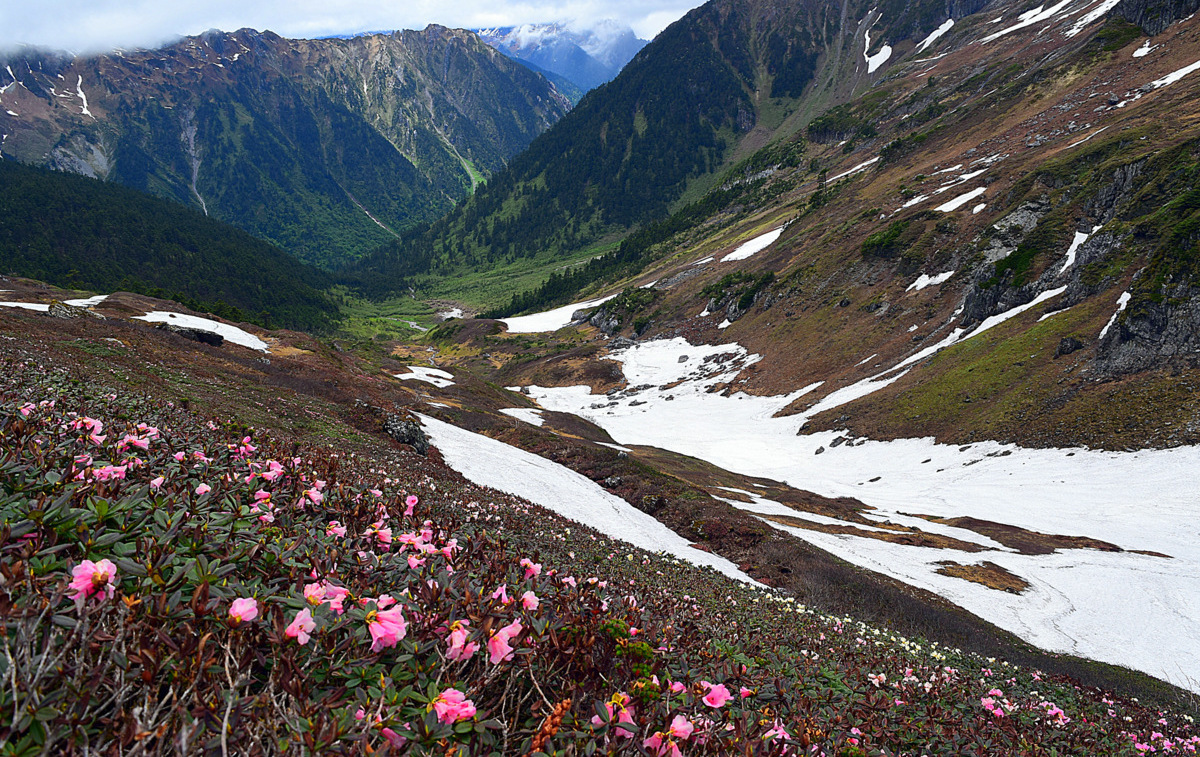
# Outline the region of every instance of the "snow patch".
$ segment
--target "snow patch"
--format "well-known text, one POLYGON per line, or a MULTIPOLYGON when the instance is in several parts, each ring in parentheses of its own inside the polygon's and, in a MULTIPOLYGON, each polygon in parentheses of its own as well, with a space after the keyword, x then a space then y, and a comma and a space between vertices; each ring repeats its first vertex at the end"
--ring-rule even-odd
POLYGON ((784 227, 780 227, 741 244, 733 251, 723 257, 721 262, 727 262, 747 259, 768 247, 780 237, 784 227))
POLYGON ((1121 312, 1125 310, 1131 298, 1130 292, 1126 291, 1118 298, 1118 306, 1116 311, 1105 325, 1100 333, 1099 338, 1103 339, 1114 324, 1121 312))
POLYGON ((1062 0, 1051 8, 1046 8, 1044 4, 1019 15, 1017 23, 1000 31, 983 38, 980 44, 986 44, 1010 33, 1042 22, 1053 18, 1075 0, 1062 0))
POLYGON ((950 279, 955 273, 954 269, 931 277, 925 274, 921 274, 918 279, 908 286, 905 291, 919 291, 929 286, 934 286, 939 285, 950 279))
POLYGON ((987 189, 984 187, 979 187, 948 202, 934 209, 941 212, 951 212, 958 209, 972 200, 984 194, 987 189))
POLYGON ((1069 145, 1068 145, 1067 149, 1069 149, 1084 143, 1088 141, 1097 135, 1110 127, 1108 126, 1104 126, 1080 140, 1069 145))
POLYGON ((891 46, 886 44, 874 55, 869 55, 868 52, 871 45, 870 34, 869 29, 864 32, 865 42, 863 55, 868 67, 868 74, 873 73, 890 58, 892 51, 891 46))
POLYGON ((1159 47, 1159 45, 1151 45, 1149 38, 1144 44, 1132 53, 1132 57, 1137 58, 1143 57, 1159 47))
POLYGON ((507 415, 535 426, 540 427, 544 425, 544 418, 541 416, 542 410, 534 408, 506 408, 499 411, 507 415))
POLYGON ((395 374, 395 378, 403 380, 415 380, 429 383, 439 388, 445 388, 454 385, 453 375, 443 370, 435 368, 423 366, 407 366, 412 373, 406 374, 395 374))
POLYGON ((1060 275, 1066 272, 1075 262, 1077 250, 1093 234, 1098 231, 1103 226, 1095 226, 1090 233, 1076 232, 1072 242, 1067 252, 1065 261, 1059 272, 1060 275))
POLYGON ((555 331, 568 325, 572 322, 572 316, 577 310, 592 308, 618 296, 614 294, 605 297, 563 306, 546 312, 503 319, 498 319, 507 326, 508 333, 534 333, 555 331))
POLYGON ((46 312, 49 308, 48 304, 18 302, 0 302, 0 306, 16 308, 42 312, 46 312))
POLYGON ((913 54, 918 55, 952 28, 954 24, 954 19, 948 19, 932 32, 918 45, 913 54))
POLYGON ((845 177, 862 170, 879 161, 880 157, 876 157, 859 164, 848 170, 831 178, 827 179, 827 183, 831 183, 845 177))
POLYGON ((267 343, 258 337, 240 328, 210 319, 185 314, 162 311, 153 311, 141 316, 133 316, 133 319, 141 320, 154 323, 159 322, 217 334, 223 337, 226 341, 255 350, 267 351, 269 347, 267 343))
POLYGON ((1180 80, 1189 74, 1194 72, 1200 69, 1200 60, 1190 65, 1177 70, 1160 79, 1151 82, 1149 86, 1153 89, 1157 89, 1168 86, 1180 80))
POLYGON ((691 264, 693 266, 697 266, 705 264, 711 262, 715 260, 715 256, 708 256, 691 264))
POLYGON ((464 311, 460 308, 456 307, 448 310, 439 312, 437 315, 441 320, 456 319, 461 319, 465 317, 464 311))
POLYGON ((756 583, 726 559, 691 547, 687 541, 653 518, 606 491, 593 481, 553 461, 427 416, 418 415, 431 441, 441 453, 446 463, 474 483, 516 495, 612 537, 653 552, 665 552, 697 565, 711 567, 732 578, 748 583, 756 583))
POLYGON ((722 330, 727 328, 732 325, 732 322, 726 319, 719 324, 718 324, 717 328, 722 330))
POLYGON ((82 88, 82 76, 79 74, 77 84, 77 93, 82 102, 81 111, 82 114, 92 118, 95 120, 95 116, 90 112, 86 95, 82 88))
POLYGON ((75 307, 90 308, 100 304, 106 300, 109 295, 97 295, 92 297, 87 298, 64 300, 64 303, 75 307))
POLYGON ((986 203, 982 203, 975 206, 972 210, 972 215, 976 215, 981 212, 986 208, 986 203))
POLYGON ((1082 17, 1068 30, 1063 35, 1069 38, 1075 36, 1088 26, 1104 16, 1118 4, 1121 0, 1105 0, 1082 17))

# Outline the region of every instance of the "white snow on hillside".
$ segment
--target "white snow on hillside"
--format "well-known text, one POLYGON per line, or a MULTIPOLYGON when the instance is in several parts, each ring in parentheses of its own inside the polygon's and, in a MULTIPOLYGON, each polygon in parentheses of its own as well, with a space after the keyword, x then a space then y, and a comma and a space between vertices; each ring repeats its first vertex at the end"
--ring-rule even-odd
POLYGON ((859 164, 848 170, 833 177, 827 179, 827 183, 831 183, 847 176, 865 169, 880 160, 878 156, 859 164))
POLYGON ((1103 328, 1099 336, 1100 340, 1104 338, 1116 321, 1121 312, 1125 310, 1131 298, 1131 293, 1127 291, 1120 295, 1117 305, 1117 309, 1103 328))
POLYGON ((412 373, 406 374, 396 374, 394 377, 402 380, 415 380, 429 383, 439 388, 445 388, 454 385, 453 375, 443 370, 425 366, 407 366, 412 373))
POLYGON ((50 305, 46 304, 19 302, 0 302, 0 306, 44 312, 48 311, 50 305))
POLYGON ((1075 0, 1062 0, 1059 3, 1047 9, 1044 4, 1019 15, 1017 23, 1000 31, 982 38, 981 43, 986 44, 1015 31, 1052 19, 1075 0))
POLYGON ((1151 45, 1150 40, 1146 40, 1146 42, 1132 53, 1132 57, 1137 58, 1144 57, 1160 45, 1151 45))
POLYGON ((952 28, 954 24, 954 19, 948 19, 936 29, 929 34, 916 48, 913 54, 918 55, 952 28))
POLYGON ((1072 242, 1067 252, 1066 259, 1059 272, 1060 275, 1064 273, 1071 268, 1075 261, 1078 248, 1092 235, 1103 226, 1095 226, 1091 233, 1076 232, 1072 242))
POLYGON ((443 321, 451 319, 461 319, 465 317, 464 311, 460 308, 455 307, 445 311, 438 312, 437 315, 443 321))
POLYGON ((780 227, 741 244, 733 251, 723 257, 720 262, 737 261, 747 259, 765 249, 778 239, 784 230, 780 227))
POLYGON ((919 291, 927 287, 939 285, 950 279, 956 271, 952 270, 931 277, 923 273, 911 284, 907 287, 905 291, 919 291))
POLYGON ((81 113, 94 119, 95 119, 94 115, 90 112, 88 105, 87 98, 82 88, 82 76, 79 75, 77 83, 77 93, 82 103, 81 108, 81 113))
POLYGON ((1162 88, 1179 81, 1186 76, 1200 69, 1200 60, 1190 65, 1177 70, 1161 78, 1150 83, 1150 87, 1154 89, 1162 88))
POLYGON ((96 295, 89 298, 85 298, 64 300, 65 304, 77 307, 90 308, 100 304, 106 300, 109 295, 96 295))
POLYGON ((868 67, 868 74, 873 73, 885 63, 890 58, 892 51, 891 46, 886 44, 875 55, 869 55, 868 53, 871 43, 869 30, 864 32, 865 42, 863 54, 864 59, 868 67))
MULTIPOLYGON (((872 521, 903 523, 904 513, 984 519, 1046 533, 1093 537, 1129 550, 1159 551, 1172 557, 1069 549, 1050 555, 1023 555, 999 548, 972 554, 893 544, 862 536, 838 536, 798 529, 797 536, 850 561, 937 593, 1039 646, 1136 668, 1193 689, 1200 689, 1200 524, 1194 516, 1194 493, 1200 485, 1200 447, 1123 453, 1078 449, 1033 450, 992 442, 946 446, 931 439, 869 440, 829 447, 838 432, 796 433, 811 413, 775 417, 810 387, 788 395, 766 397, 708 392, 760 359, 735 344, 692 345, 679 338, 637 344, 615 354, 630 386, 651 385, 598 408, 588 386, 528 389, 546 409, 575 413, 602 426, 619 444, 655 446, 703 459, 740 474, 765 477, 828 497, 853 496, 875 509, 867 514, 872 521), (942 559, 969 564, 988 559, 1031 582, 1031 588, 1017 596, 935 573, 942 559), (668 391, 656 387, 683 380, 668 391)), ((973 333, 979 334, 1014 316, 1000 313, 973 333)), ((1064 291, 1050 290, 1020 309, 1024 312, 1064 291)), ((965 338, 956 328, 942 348, 965 338)))
POLYGON ((508 333, 534 333, 555 331, 570 324, 574 313, 579 310, 595 307, 618 295, 614 294, 601 298, 567 305, 548 311, 524 316, 514 317, 499 320, 507 326, 508 333))
POLYGON ((986 203, 982 203, 975 206, 972 210, 972 215, 976 215, 981 212, 986 208, 986 203))
POLYGON ((267 351, 269 346, 266 342, 254 335, 237 327, 210 319, 179 313, 160 311, 153 311, 141 316, 133 316, 133 319, 142 320, 149 322, 161 322, 192 329, 214 333, 223 337, 226 341, 252 349, 263 351, 267 351))
POLYGON ((1063 35, 1069 38, 1075 36, 1088 26, 1102 18, 1118 4, 1121 0, 1103 0, 1099 4, 1083 16, 1068 30, 1063 35))
POLYGON ((979 187, 939 206, 935 210, 943 212, 951 212, 958 209, 972 200, 984 194, 987 188, 983 187, 979 187))
POLYGON ((544 425, 544 418, 541 416, 542 410, 535 408, 506 408, 499 411, 507 415, 535 426, 540 427, 544 425))
POLYGON ((725 558, 690 547, 689 542, 653 518, 600 487, 597 483, 559 464, 515 447, 426 416, 418 415, 431 442, 438 448, 447 464, 474 483, 516 495, 610 536, 653 552, 665 552, 697 565, 711 567, 728 576, 747 583, 756 583, 725 558))
POLYGON ((1088 141, 1100 133, 1104 131, 1110 127, 1106 126, 1098 129, 1085 137, 1084 138, 1069 145, 1067 149, 1077 146, 1084 143, 1088 141))

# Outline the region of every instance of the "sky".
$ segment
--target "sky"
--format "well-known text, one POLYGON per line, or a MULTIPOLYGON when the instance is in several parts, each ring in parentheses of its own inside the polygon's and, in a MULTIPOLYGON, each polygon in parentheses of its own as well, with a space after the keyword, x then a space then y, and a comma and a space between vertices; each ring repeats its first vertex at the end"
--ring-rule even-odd
POLYGON ((431 23, 457 28, 482 28, 568 20, 580 25, 609 18, 631 27, 640 38, 649 39, 704 0, 519 0, 321 0, 52 0, 12 2, 0 2, 0 51, 22 44, 72 51, 77 54, 104 52, 117 48, 155 47, 185 35, 194 35, 213 28, 227 31, 247 27, 273 31, 285 37, 306 38, 400 29, 420 29, 431 23))

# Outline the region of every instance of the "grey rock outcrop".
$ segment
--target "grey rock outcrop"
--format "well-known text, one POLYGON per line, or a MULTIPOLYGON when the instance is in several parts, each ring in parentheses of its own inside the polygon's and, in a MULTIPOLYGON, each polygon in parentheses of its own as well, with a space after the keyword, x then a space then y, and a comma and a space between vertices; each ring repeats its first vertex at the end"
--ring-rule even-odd
POLYGON ((1147 35, 1152 36, 1160 33, 1177 20, 1186 18, 1200 9, 1200 0, 1121 0, 1112 13, 1140 27, 1147 35))
POLYGON ((1161 302, 1132 303, 1100 342, 1097 357, 1097 367, 1102 373, 1113 376, 1125 375, 1165 365, 1190 368, 1200 366, 1200 289, 1185 285, 1179 285, 1168 291, 1161 302))
POLYGON ((197 329, 179 326, 167 323, 160 323, 154 328, 176 334, 185 338, 195 341, 213 346, 223 346, 224 339, 221 335, 216 333, 197 329))
POLYGON ((426 455, 430 445, 422 427, 418 420, 410 416, 406 417, 395 414, 389 414, 384 420, 383 427, 385 432, 392 438, 401 443, 410 445, 414 451, 421 455, 426 455))

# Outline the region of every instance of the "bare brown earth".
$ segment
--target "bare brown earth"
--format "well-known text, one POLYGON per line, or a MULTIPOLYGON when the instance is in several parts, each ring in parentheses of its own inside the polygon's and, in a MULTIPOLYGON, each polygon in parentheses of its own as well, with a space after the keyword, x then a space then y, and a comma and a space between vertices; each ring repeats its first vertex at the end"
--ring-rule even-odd
POLYGON ((951 561, 944 561, 937 572, 940 574, 959 578, 986 586, 990 588, 1016 594, 1021 593, 1030 586, 1028 582, 1003 567, 987 561, 971 565, 964 565, 951 561))

